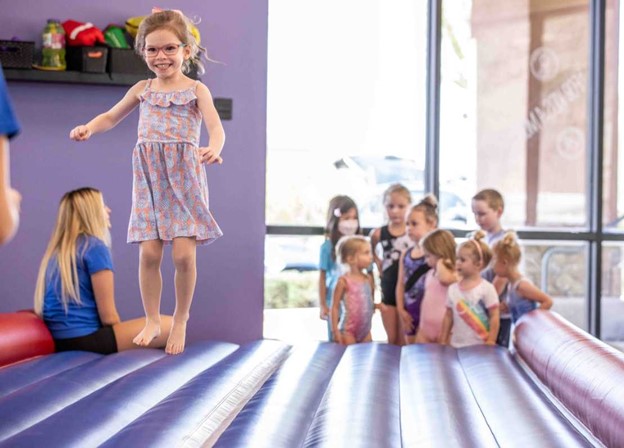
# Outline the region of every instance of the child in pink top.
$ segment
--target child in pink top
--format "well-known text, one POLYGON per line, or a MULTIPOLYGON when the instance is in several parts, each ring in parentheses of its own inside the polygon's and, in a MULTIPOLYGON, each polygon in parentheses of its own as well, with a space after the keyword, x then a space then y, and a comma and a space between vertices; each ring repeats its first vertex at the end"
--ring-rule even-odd
POLYGON ((455 240, 451 233, 445 230, 437 229, 426 235, 422 241, 422 245, 426 261, 432 269, 427 274, 425 280, 425 290, 420 312, 420 323, 416 337, 416 343, 440 343, 442 325, 446 312, 447 289, 449 285, 457 281, 455 270, 455 240))

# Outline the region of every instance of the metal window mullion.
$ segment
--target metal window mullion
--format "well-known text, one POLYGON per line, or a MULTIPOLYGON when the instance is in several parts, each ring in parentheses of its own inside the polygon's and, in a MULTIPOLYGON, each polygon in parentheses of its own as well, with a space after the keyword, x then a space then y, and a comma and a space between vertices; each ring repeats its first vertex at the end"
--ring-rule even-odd
POLYGON ((589 172, 587 188, 589 230, 595 237, 589 241, 588 274, 587 290, 588 294, 588 327, 590 332, 599 338, 601 330, 602 243, 603 239, 602 206, 603 176, 603 132, 605 37, 605 0, 590 0, 590 52, 588 110, 588 168, 589 172))
POLYGON ((432 193, 439 199, 439 151, 440 117, 441 41, 442 0, 429 0, 428 5, 427 83, 426 130, 425 180, 425 191, 432 193))

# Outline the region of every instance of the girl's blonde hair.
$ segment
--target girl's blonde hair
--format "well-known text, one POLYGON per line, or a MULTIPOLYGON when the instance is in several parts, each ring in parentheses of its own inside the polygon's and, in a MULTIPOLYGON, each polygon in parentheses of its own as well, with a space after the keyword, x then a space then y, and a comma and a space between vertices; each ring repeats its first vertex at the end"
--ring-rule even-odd
POLYGON ((519 264, 522 254, 520 246, 518 242, 516 233, 513 231, 507 231, 501 240, 497 241, 493 247, 493 252, 496 257, 504 260, 513 265, 519 264))
POLYGON ((399 183, 390 185, 384 192, 383 195, 383 203, 386 204, 391 195, 395 193, 402 195, 407 199, 408 203, 411 203, 412 200, 410 191, 406 187, 399 183))
POLYGON ((442 259, 450 261, 451 266, 447 266, 454 270, 456 259, 456 243, 453 234, 447 230, 439 229, 435 229, 424 236, 420 244, 421 246, 426 252, 442 259))
POLYGON ((347 263, 347 259, 357 254, 361 250, 366 248, 370 244, 367 238, 363 236, 359 235, 352 235, 343 237, 338 241, 336 248, 336 254, 338 261, 343 264, 347 263))
POLYGON ((483 230, 478 230, 471 235, 469 239, 460 244, 459 250, 466 248, 470 253, 475 262, 481 262, 483 268, 489 265, 492 258, 492 252, 488 245, 484 240, 486 234, 483 230))
MULTIPOLYGON (((43 302, 47 281, 53 274, 58 273, 61 284, 60 298, 66 309, 70 300, 78 304, 81 304, 79 282, 77 268, 77 240, 80 235, 87 235, 95 237, 103 241, 110 247, 110 234, 104 210, 104 204, 101 192, 93 188, 87 187, 68 192, 61 198, 56 223, 52 235, 39 267, 34 298, 34 307, 37 314, 42 315, 43 302), (54 267, 48 272, 48 264, 54 267), (49 263, 54 259, 56 263, 49 263)), ((86 244, 83 250, 87 249, 86 244)))
POLYGON ((432 194, 428 194, 418 203, 411 208, 410 214, 417 211, 423 213, 424 216, 427 223, 436 227, 437 227, 439 221, 438 210, 438 202, 436 197, 432 194))
POLYGON ((142 57, 144 57, 145 43, 147 36, 153 32, 159 30, 168 30, 175 34, 182 44, 190 49, 190 58, 184 61, 182 69, 183 73, 188 73, 192 64, 196 67, 198 74, 202 74, 206 71, 200 57, 206 52, 204 47, 200 46, 191 31, 192 22, 179 11, 167 10, 162 11, 153 13, 145 18, 139 26, 135 40, 135 51, 142 57))

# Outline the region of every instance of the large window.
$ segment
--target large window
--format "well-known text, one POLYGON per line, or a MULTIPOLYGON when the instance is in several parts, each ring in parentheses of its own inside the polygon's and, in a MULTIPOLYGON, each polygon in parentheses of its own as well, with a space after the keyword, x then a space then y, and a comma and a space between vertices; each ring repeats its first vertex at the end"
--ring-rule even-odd
POLYGON ((469 194, 482 188, 493 187, 504 193, 506 201, 504 220, 508 227, 583 227, 587 225, 586 194, 586 128, 589 32, 588 1, 554 2, 540 2, 525 0, 496 2, 496 8, 491 1, 453 0, 443 2, 441 57, 440 179, 442 184, 464 178, 469 194))
POLYGON ((362 225, 371 227, 383 223, 381 194, 391 183, 402 182, 419 195, 424 189, 425 92, 426 66, 426 1, 394 1, 323 0, 305 1, 271 0, 269 5, 267 187, 266 221, 271 225, 323 226, 328 202, 335 194, 348 194, 355 200, 360 210, 362 225))
POLYGON ((614 345, 624 340, 622 252, 624 241, 624 179, 624 157, 620 153, 619 90, 624 84, 620 63, 624 54, 619 1, 464 0, 297 2, 270 0, 269 47, 266 279, 266 304, 268 308, 305 307, 316 300, 318 251, 328 200, 335 194, 349 194, 357 201, 363 227, 376 227, 384 221, 381 193, 391 182, 405 182, 417 199, 430 187, 439 193, 442 227, 452 229, 458 237, 477 227, 470 211, 470 198, 481 188, 496 188, 505 195, 504 228, 519 230, 524 252, 524 274, 554 298, 554 310, 582 328, 599 334, 614 345), (597 58, 597 45, 604 47, 604 63, 597 58), (604 20, 598 9, 604 5, 604 20))
MULTIPOLYGON (((402 182, 416 198, 424 194, 427 15, 427 1, 389 1, 327 0, 305 1, 271 0, 269 6, 267 181, 266 223, 274 227, 296 226, 304 233, 320 234, 325 224, 328 202, 334 195, 343 194, 351 196, 358 206, 362 227, 376 227, 384 222, 383 191, 393 183, 402 182)), ((271 337, 290 336, 286 322, 301 322, 296 327, 313 337, 325 335, 324 324, 318 318, 318 311, 307 308, 318 306, 318 258, 323 236, 269 236, 265 244, 265 334, 271 337), (296 308, 280 315, 275 309, 296 308), (315 322, 309 323, 308 316, 314 316, 315 322)), ((456 206, 448 219, 466 219, 466 206, 449 192, 445 199, 456 206)))

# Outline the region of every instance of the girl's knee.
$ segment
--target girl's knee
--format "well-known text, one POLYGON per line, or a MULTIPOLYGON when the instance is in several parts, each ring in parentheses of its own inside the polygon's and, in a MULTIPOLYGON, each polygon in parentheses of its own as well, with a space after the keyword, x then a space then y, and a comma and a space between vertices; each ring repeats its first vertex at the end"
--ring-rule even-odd
POLYGON ((159 268, 161 263, 163 254, 162 247, 141 246, 140 251, 140 262, 142 266, 150 268, 159 268))
POLYGON ((173 261, 176 271, 180 272, 180 271, 184 272, 194 270, 195 268, 195 253, 188 251, 175 251, 172 255, 173 261))

